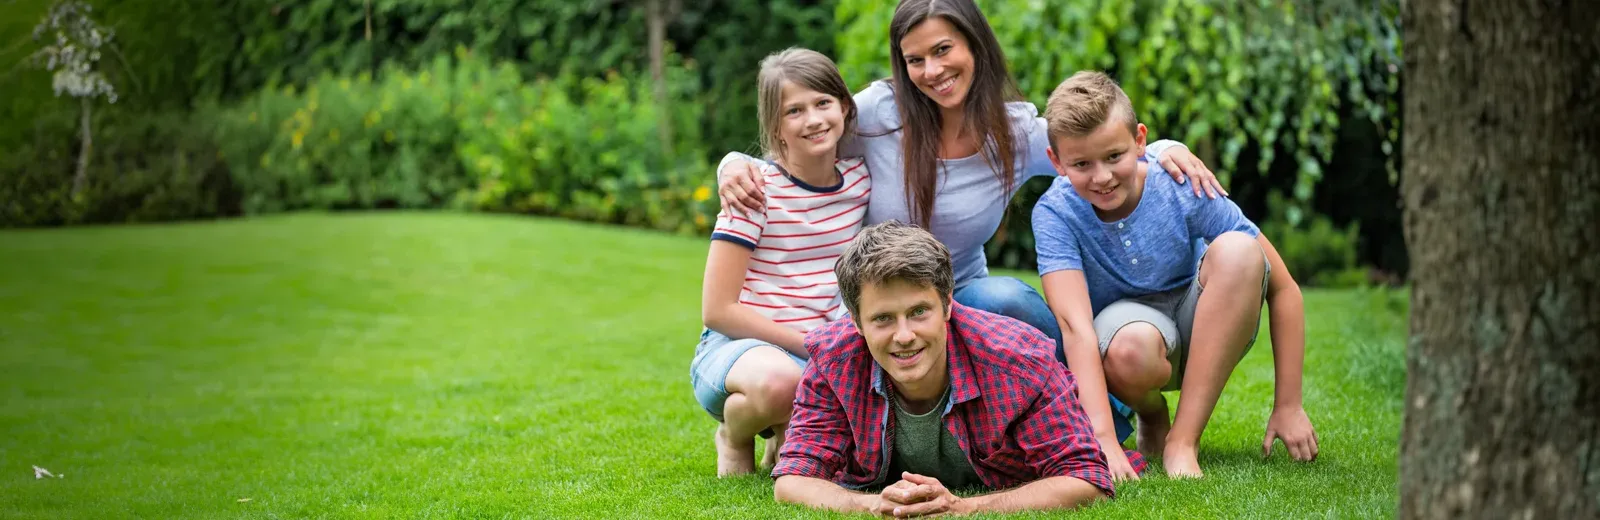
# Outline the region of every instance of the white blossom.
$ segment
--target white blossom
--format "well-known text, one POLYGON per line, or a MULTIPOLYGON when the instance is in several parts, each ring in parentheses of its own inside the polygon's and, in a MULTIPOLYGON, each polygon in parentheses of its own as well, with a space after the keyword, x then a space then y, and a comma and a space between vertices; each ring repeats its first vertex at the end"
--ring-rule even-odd
POLYGON ((31 57, 36 64, 42 62, 45 69, 53 71, 52 85, 56 95, 66 94, 79 98, 104 96, 112 103, 116 102, 117 94, 115 89, 96 66, 101 58, 100 47, 110 44, 115 32, 96 24, 89 16, 93 7, 79 0, 69 0, 56 3, 34 29, 33 38, 40 41, 48 33, 53 35, 53 43, 45 46, 31 57))

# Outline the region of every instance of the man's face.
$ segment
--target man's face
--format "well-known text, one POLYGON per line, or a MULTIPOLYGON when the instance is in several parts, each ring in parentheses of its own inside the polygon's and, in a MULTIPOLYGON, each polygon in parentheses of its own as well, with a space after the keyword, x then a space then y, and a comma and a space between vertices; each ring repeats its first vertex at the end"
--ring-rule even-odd
POLYGON ((924 393, 933 392, 936 397, 946 384, 947 340, 947 323, 950 318, 950 309, 935 287, 897 280, 863 285, 859 300, 859 312, 854 319, 865 340, 873 359, 883 368, 900 392, 911 397, 922 398, 924 393))

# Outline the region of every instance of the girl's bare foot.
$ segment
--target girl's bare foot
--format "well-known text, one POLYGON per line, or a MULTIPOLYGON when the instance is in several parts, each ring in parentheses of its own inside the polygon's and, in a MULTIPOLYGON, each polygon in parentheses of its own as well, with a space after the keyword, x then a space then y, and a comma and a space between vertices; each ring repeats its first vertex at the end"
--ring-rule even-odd
POLYGON ((1202 478, 1203 474, 1197 462, 1197 447, 1168 442, 1164 449, 1163 459, 1162 463, 1169 477, 1174 479, 1183 478, 1202 478))
POLYGON ((726 424, 720 424, 714 436, 714 440, 718 458, 717 467, 718 477, 723 477, 753 473, 755 469, 753 461, 754 453, 754 439, 732 439, 726 424))

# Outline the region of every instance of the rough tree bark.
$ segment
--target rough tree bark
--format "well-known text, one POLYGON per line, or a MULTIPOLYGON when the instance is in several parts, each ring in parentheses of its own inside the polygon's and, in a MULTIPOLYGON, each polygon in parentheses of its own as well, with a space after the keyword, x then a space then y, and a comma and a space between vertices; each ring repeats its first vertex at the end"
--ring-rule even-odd
POLYGON ((88 97, 80 97, 81 110, 80 119, 81 140, 79 157, 76 165, 71 194, 73 198, 79 197, 87 186, 88 167, 93 148, 92 137, 92 99, 88 97))
POLYGON ((647 16, 650 65, 654 94, 660 115, 658 134, 663 151, 668 156, 672 155, 672 132, 670 100, 665 75, 665 60, 666 28, 671 19, 675 18, 680 7, 677 0, 648 0, 647 16))
POLYGON ((1404 169, 1405 237, 1412 255, 1413 296, 1400 467, 1400 518, 1600 518, 1600 275, 1600 79, 1600 2, 1591 0, 1409 0, 1402 3, 1405 48, 1404 169))

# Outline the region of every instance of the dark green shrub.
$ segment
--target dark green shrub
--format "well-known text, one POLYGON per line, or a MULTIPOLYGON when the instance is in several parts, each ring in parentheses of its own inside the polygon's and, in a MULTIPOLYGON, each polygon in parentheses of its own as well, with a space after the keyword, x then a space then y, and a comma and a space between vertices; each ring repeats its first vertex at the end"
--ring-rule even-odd
POLYGON ((237 190, 233 187, 206 120, 181 114, 137 113, 106 111, 95 119, 94 143, 84 192, 74 199, 70 192, 76 168, 79 142, 77 120, 64 114, 37 120, 37 138, 0 158, 0 172, 7 172, 0 180, 0 226, 41 226, 75 224, 182 220, 238 214, 237 190))

